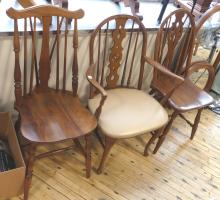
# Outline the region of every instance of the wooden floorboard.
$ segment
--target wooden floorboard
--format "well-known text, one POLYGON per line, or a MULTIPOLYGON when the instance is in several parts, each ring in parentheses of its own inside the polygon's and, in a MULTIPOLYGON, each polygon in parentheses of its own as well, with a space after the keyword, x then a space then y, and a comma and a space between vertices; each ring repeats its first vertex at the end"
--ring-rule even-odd
MULTIPOLYGON (((34 176, 30 193, 30 200, 197 200, 216 200, 220 199, 220 117, 208 110, 204 110, 199 128, 193 141, 189 139, 191 129, 181 118, 177 118, 164 144, 156 155, 151 154, 147 157, 143 156, 144 145, 149 138, 148 134, 134 138, 118 141, 113 148, 109 157, 102 175, 97 175, 95 171, 102 152, 102 148, 95 137, 93 137, 92 158, 93 169, 91 178, 86 180, 85 175, 84 159, 80 152, 77 148, 59 155, 37 161, 34 170, 34 176)), ((195 114, 193 111, 185 115, 192 120, 195 114)), ((10 199, 13 200, 21 200, 21 196, 10 199)), ((41 148, 37 151, 42 152, 47 149, 41 148)), ((66 145, 62 143, 60 146, 66 145)))

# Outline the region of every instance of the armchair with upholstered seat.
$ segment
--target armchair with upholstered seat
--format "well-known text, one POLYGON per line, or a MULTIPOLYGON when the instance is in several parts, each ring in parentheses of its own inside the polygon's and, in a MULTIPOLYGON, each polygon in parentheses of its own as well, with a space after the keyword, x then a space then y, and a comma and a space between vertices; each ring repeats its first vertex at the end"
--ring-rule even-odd
MULTIPOLYGON (((104 150, 98 170, 98 174, 102 172, 105 160, 113 144, 119 139, 134 137, 141 134, 152 132, 154 137, 160 135, 161 131, 168 121, 168 115, 165 109, 151 96, 146 91, 142 90, 144 85, 145 75, 151 73, 147 66, 148 58, 146 57, 147 35, 145 28, 140 20, 132 16, 126 15, 116 15, 108 18, 101 22, 91 35, 90 44, 90 66, 87 72, 87 78, 90 83, 90 98, 88 104, 89 109, 95 114, 98 120, 98 130, 104 135, 105 139, 104 150)), ((176 77, 176 85, 181 84, 183 80, 167 70, 158 66, 154 66, 166 77, 176 77)), ((168 95, 173 88, 172 86, 167 91, 168 95)))

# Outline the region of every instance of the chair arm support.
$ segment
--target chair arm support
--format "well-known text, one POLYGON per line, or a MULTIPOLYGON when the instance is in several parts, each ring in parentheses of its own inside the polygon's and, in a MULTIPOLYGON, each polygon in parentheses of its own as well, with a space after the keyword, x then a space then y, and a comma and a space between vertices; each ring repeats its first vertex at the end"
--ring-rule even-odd
POLYGON ((184 81, 184 78, 181 77, 173 73, 164 67, 164 66, 150 58, 145 56, 144 59, 145 57, 145 61, 158 70, 162 73, 166 75, 172 79, 172 78, 177 80, 181 82, 184 81))
POLYGON ((101 113, 102 107, 103 106, 105 101, 107 97, 107 93, 103 87, 95 80, 93 75, 93 71, 95 64, 92 64, 88 69, 86 74, 87 78, 87 79, 91 85, 97 89, 97 90, 101 95, 101 99, 99 105, 96 110, 95 113, 96 118, 99 119, 101 113))
POLYGON ((210 90, 214 80, 215 74, 215 73, 214 69, 212 65, 206 61, 196 61, 198 62, 193 62, 187 69, 186 73, 186 77, 184 77, 189 79, 190 75, 194 73, 195 72, 196 72, 201 69, 207 70, 209 74, 208 76, 208 80, 207 80, 206 84, 203 89, 206 91, 209 91, 210 90))
POLYGON ((152 85, 161 93, 165 96, 163 98, 161 102, 163 104, 164 104, 177 88, 182 84, 183 84, 185 79, 171 72, 164 67, 164 66, 148 57, 144 57, 145 61, 156 69, 157 73, 157 77, 153 77, 152 85))

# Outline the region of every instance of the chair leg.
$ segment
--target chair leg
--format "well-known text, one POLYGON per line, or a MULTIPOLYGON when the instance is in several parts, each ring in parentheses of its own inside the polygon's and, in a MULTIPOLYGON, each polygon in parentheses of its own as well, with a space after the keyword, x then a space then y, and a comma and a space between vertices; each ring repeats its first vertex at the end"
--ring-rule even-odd
POLYGON ((144 154, 144 156, 148 156, 149 154, 148 155, 148 150, 151 144, 160 136, 163 131, 163 127, 162 129, 156 130, 154 134, 152 136, 148 142, 145 147, 144 154))
POLYGON ((95 134, 98 140, 104 149, 104 145, 105 146, 101 137, 98 132, 98 128, 95 129, 95 134))
POLYGON ((171 118, 168 123, 164 129, 163 133, 161 134, 163 135, 160 135, 157 143, 153 151, 153 154, 156 154, 158 150, 164 141, 166 136, 168 133, 172 125, 172 124, 176 117, 177 117, 178 113, 177 111, 174 111, 172 115, 171 114, 171 118))
POLYGON ((89 178, 91 174, 91 135, 89 134, 85 136, 85 153, 86 169, 86 178, 89 178))
POLYGON ((20 115, 15 123, 15 130, 17 134, 20 132, 21 120, 20 115))
POLYGON ((26 175, 24 183, 24 200, 28 200, 28 196, 31 184, 32 179, 33 169, 35 158, 34 158, 35 156, 36 146, 35 144, 31 144, 29 147, 29 157, 27 163, 26 175))
POLYGON ((114 144, 116 140, 117 139, 115 139, 105 136, 105 145, 104 150, 100 164, 97 170, 97 173, 100 174, 101 174, 104 166, 104 163, 106 159, 108 154, 109 154, 110 150, 114 144))
POLYGON ((203 109, 199 109, 195 118, 194 123, 192 129, 191 135, 190 139, 192 140, 194 138, 196 131, 198 127, 198 125, 200 121, 201 113, 203 109))
POLYGON ((73 141, 75 144, 80 150, 85 157, 86 155, 85 150, 81 144, 78 138, 74 138, 76 139, 73 139, 73 141))

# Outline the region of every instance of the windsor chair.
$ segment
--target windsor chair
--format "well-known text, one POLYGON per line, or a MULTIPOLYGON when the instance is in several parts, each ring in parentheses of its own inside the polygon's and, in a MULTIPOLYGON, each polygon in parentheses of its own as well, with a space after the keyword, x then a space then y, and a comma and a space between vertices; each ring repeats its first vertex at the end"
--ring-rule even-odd
POLYGON ((27 163, 26 176, 24 186, 24 200, 28 200, 28 195, 31 183, 34 162, 38 159, 64 151, 71 149, 73 145, 60 149, 53 150, 42 154, 37 155, 36 148, 40 145, 52 144, 67 140, 73 140, 77 143, 79 143, 78 137, 85 137, 85 149, 82 150, 86 160, 86 177, 90 177, 91 163, 90 135, 97 124, 95 117, 85 108, 82 105, 77 94, 78 84, 78 63, 77 59, 78 35, 77 23, 84 15, 83 10, 71 11, 56 7, 47 5, 48 6, 36 6, 22 10, 16 10, 12 8, 7 10, 7 15, 14 20, 14 41, 15 63, 14 73, 15 91, 15 108, 19 113, 19 119, 16 124, 22 135, 28 143, 25 149, 28 155, 26 163, 27 163), (72 81, 68 81, 68 73, 72 74, 72 81), (69 19, 72 19, 72 25, 68 24, 69 19), (19 32, 22 28, 23 34, 19 32), (71 62, 67 62, 70 58, 71 62))
MULTIPOLYGON (((88 104, 89 109, 94 113, 98 121, 98 131, 104 135, 105 143, 100 136, 99 139, 103 146, 104 150, 100 164, 97 171, 100 174, 103 170, 105 161, 112 147, 118 139, 129 138, 142 134, 152 132, 153 135, 159 135, 167 122, 168 118, 166 110, 152 97, 147 93, 142 90, 145 83, 143 78, 149 74, 147 63, 150 62, 150 58, 146 57, 147 34, 144 26, 138 18, 128 15, 116 15, 108 18, 101 22, 93 32, 90 39, 90 66, 87 72, 87 78, 90 83, 90 98, 88 104)), ((165 77, 176 77, 176 83, 179 84, 184 80, 160 66, 154 65, 165 77)), ((172 90, 172 86, 167 90, 172 90)))
MULTIPOLYGON (((191 63, 194 42, 195 32, 195 25, 194 20, 190 12, 186 10, 182 9, 178 9, 166 17, 162 23, 157 33, 155 45, 155 49, 154 60, 158 62, 153 65, 161 64, 165 68, 170 71, 184 78, 184 81, 170 94, 166 100, 168 105, 173 111, 169 121, 159 138, 155 148, 153 152, 156 153, 162 144, 165 138, 171 127, 173 122, 178 115, 185 120, 192 128, 190 139, 193 139, 199 124, 200 119, 202 111, 205 107, 209 105, 213 102, 213 98, 207 93, 208 90, 211 86, 213 78, 214 71, 211 65, 207 62, 200 61, 191 63), (207 69, 209 78, 203 90, 198 87, 190 80, 190 76, 199 69, 207 69), (197 114, 193 123, 188 120, 183 114, 184 113, 193 110, 197 110, 197 114)), ((167 88, 170 85, 164 84, 162 80, 160 88, 152 82, 153 93, 159 91, 159 96, 161 94, 163 98, 166 93, 165 91, 161 90, 161 87, 167 88)), ((154 72, 154 77, 158 77, 158 79, 163 79, 163 75, 159 71, 155 69, 154 72)), ((171 78, 169 81, 172 82, 171 78)), ((151 144, 154 140, 152 139, 151 144)))

